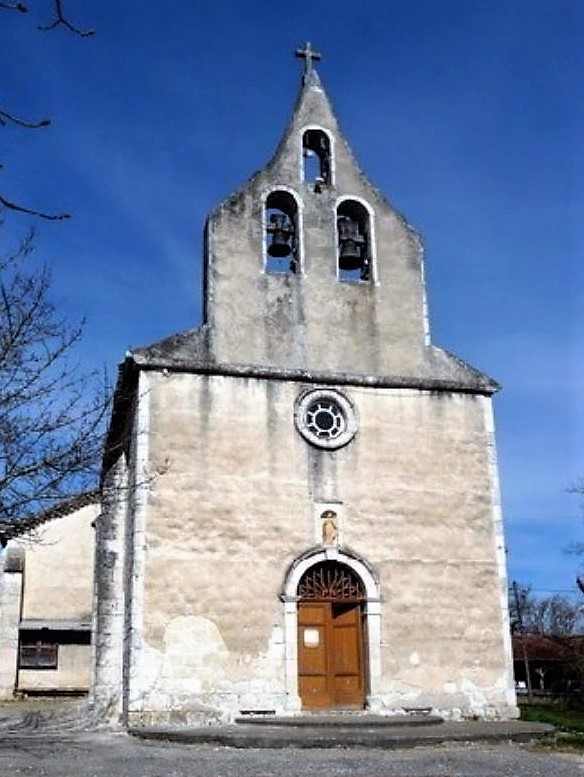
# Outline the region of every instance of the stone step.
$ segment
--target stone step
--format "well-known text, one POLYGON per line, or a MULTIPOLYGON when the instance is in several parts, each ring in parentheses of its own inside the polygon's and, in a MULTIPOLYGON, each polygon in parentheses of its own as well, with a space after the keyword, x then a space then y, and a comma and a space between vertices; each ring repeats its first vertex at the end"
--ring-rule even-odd
POLYGON ((452 742, 512 741, 525 742, 553 735, 554 727, 547 724, 529 723, 521 721, 484 722, 477 721, 456 723, 446 722, 422 726, 319 726, 263 726, 243 724, 189 728, 159 727, 130 728, 127 733, 140 738, 176 742, 186 744, 211 744, 237 748, 314 748, 361 747, 373 749, 395 749, 435 745, 452 742))
POLYGON ((278 727, 305 728, 337 727, 346 728, 363 728, 413 726, 421 726, 439 724, 444 721, 440 716, 427 713, 391 715, 392 716, 373 715, 360 712, 356 713, 348 712, 328 713, 309 713, 292 716, 279 716, 271 714, 252 714, 239 716, 234 722, 239 725, 245 725, 278 727))

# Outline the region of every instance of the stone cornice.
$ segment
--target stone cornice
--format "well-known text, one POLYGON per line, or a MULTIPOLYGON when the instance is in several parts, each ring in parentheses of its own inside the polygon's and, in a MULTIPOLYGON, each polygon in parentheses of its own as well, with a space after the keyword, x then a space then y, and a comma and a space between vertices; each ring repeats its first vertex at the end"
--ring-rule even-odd
POLYGON ((453 379, 440 379, 425 377, 416 377, 381 375, 365 375, 349 373, 326 372, 292 369, 285 369, 262 366, 239 364, 218 364, 194 361, 184 364, 161 360, 150 359, 146 361, 135 360, 134 364, 139 369, 146 370, 246 378, 265 379, 327 385, 361 386, 376 388, 396 388, 422 390, 437 392, 468 393, 483 395, 491 395, 497 392, 501 386, 495 381, 479 373, 471 373, 468 381, 453 379))

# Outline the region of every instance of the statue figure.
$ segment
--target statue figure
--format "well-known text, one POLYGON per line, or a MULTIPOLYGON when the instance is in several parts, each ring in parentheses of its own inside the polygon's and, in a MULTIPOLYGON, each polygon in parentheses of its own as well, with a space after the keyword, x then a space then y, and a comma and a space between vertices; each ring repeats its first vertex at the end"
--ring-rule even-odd
POLYGON ((321 514, 322 524, 322 541, 323 545, 336 545, 338 539, 337 514, 331 510, 326 510, 321 514))

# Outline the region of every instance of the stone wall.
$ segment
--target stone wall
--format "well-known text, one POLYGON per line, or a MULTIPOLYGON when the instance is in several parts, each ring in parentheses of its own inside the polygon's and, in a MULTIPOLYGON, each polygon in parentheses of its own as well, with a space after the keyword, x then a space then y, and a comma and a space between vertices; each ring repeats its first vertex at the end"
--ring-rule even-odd
POLYGON ((89 690, 91 678, 91 649, 89 645, 63 644, 58 646, 58 668, 54 670, 44 670, 20 669, 18 676, 18 691, 22 693, 33 691, 37 693, 42 692, 77 692, 89 690))
POLYGON ((13 698, 16 683, 18 659, 18 639, 22 593, 22 580, 24 564, 23 554, 18 548, 10 547, 6 549, 0 549, 0 700, 13 698))
POLYGON ((94 533, 92 525, 100 510, 99 504, 91 504, 49 521, 10 542, 7 549, 2 555, 5 559, 4 574, 0 576, 0 693, 9 698, 17 691, 36 691, 51 692, 89 690, 91 673, 91 647, 89 643, 93 604, 93 579, 94 533), (18 655, 19 635, 23 629, 30 629, 38 634, 44 629, 49 641, 54 639, 58 645, 58 663, 56 669, 18 669, 18 655), (79 641, 88 644, 75 644, 71 632, 77 633, 79 641), (67 634, 64 645, 59 642, 59 635, 67 634))
POLYGON ((370 565, 381 589, 380 669, 375 703, 383 711, 430 706, 448 715, 513 716, 515 712, 504 601, 505 578, 490 400, 472 395, 344 386, 342 390, 356 408, 359 429, 353 441, 334 453, 310 446, 293 425, 295 400, 308 386, 301 383, 163 373, 149 373, 149 389, 140 396, 148 422, 148 450, 141 451, 150 475, 147 501, 139 507, 141 537, 134 562, 139 572, 133 583, 131 669, 127 713, 137 723, 170 718, 192 720, 230 717, 242 709, 292 709, 297 702, 286 683, 285 662, 296 636, 285 623, 281 595, 289 565, 320 542, 317 520, 321 506, 335 504, 340 518, 340 546, 370 565))
POLYGON ((127 653, 126 644, 129 622, 126 591, 129 586, 131 555, 126 547, 127 537, 127 525, 132 497, 125 457, 123 453, 106 475, 103 485, 102 502, 102 512, 96 523, 94 598, 93 629, 94 634, 92 663, 91 704, 97 717, 106 723, 116 725, 122 717, 124 693, 128 683, 128 672, 124 675, 123 667, 127 653))
POLYGON ((94 503, 62 517, 50 521, 37 529, 32 536, 23 538, 22 543, 26 556, 25 584, 22 615, 23 620, 36 619, 47 621, 54 620, 90 621, 92 616, 93 596, 94 531, 92 524, 101 509, 94 503))

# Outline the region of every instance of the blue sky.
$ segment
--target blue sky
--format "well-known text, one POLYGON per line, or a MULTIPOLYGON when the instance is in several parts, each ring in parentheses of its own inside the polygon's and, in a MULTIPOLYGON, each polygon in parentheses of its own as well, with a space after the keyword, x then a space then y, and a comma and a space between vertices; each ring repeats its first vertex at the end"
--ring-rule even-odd
MULTIPOLYGON (((279 3, 241 0, 126 0, 119 2, 64 1, 69 15, 78 25, 96 27, 97 36, 82 41, 60 30, 38 33, 34 25, 49 18, 48 0, 36 0, 33 13, 0 15, 0 64, 4 77, 3 108, 31 117, 52 116, 55 125, 42 133, 3 128, 3 192, 29 205, 74 213, 69 222, 39 224, 37 258, 53 265, 55 294, 72 320, 85 315, 88 321, 80 358, 88 366, 107 366, 112 374, 128 346, 146 344, 200 322, 202 230, 206 213, 269 159, 289 117, 302 69, 291 53, 308 39, 324 53, 319 70, 344 130, 365 172, 423 235, 433 340, 495 377, 504 386, 495 403, 510 576, 541 590, 572 589, 580 561, 563 551, 570 542, 584 539, 582 504, 567 488, 584 474, 584 369, 582 357, 584 270, 582 215, 584 208, 584 4, 579 0, 285 0, 279 3)), ((0 235, 4 246, 27 228, 27 218, 9 215, 0 235)))

